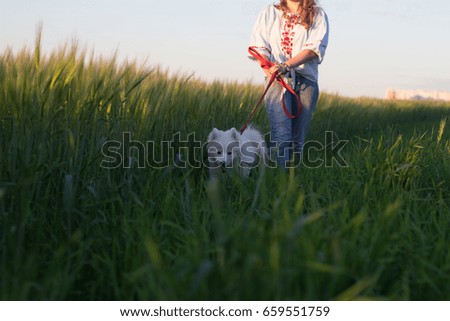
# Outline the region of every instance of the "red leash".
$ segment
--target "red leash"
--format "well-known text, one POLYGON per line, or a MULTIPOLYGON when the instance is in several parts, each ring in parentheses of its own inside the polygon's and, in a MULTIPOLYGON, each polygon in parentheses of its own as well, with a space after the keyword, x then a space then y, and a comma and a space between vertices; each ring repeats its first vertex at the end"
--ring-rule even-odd
MULTIPOLYGON (((300 115, 302 109, 302 105, 299 96, 295 92, 284 80, 278 73, 274 73, 271 77, 267 86, 263 94, 257 103, 244 126, 240 130, 241 135, 248 126, 250 122, 263 100, 269 89, 276 79, 280 85, 296 97, 298 104, 298 112, 295 116, 289 112, 285 104, 284 98, 282 98, 282 107, 284 112, 288 118, 292 119, 300 115)), ((256 49, 258 47, 249 47, 248 50, 249 54, 253 56, 256 60, 257 59, 263 69, 269 69, 275 64, 268 60, 267 60, 261 55, 259 53, 256 49)))

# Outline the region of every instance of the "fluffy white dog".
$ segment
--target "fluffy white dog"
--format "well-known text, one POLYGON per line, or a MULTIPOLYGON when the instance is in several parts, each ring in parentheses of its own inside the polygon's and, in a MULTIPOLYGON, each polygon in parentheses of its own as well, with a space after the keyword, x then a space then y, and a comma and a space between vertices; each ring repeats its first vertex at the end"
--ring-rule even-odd
POLYGON ((219 171, 224 171, 228 168, 239 166, 241 172, 244 176, 248 176, 251 169, 259 165, 264 165, 267 157, 267 149, 265 141, 261 133, 250 125, 242 134, 234 128, 224 131, 214 128, 208 137, 208 146, 207 144, 209 166, 211 176, 216 176, 219 171))

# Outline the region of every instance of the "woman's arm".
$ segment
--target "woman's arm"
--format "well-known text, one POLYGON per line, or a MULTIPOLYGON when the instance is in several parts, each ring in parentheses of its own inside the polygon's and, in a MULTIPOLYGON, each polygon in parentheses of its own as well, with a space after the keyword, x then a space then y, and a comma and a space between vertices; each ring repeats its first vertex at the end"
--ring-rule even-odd
POLYGON ((317 54, 313 51, 306 49, 305 49, 298 54, 292 58, 286 61, 285 63, 288 67, 289 68, 294 68, 304 64, 308 62, 317 57, 317 54))
MULTIPOLYGON (((297 67, 308 62, 317 57, 317 54, 311 50, 305 49, 299 53, 295 56, 285 62, 284 64, 286 64, 289 69, 297 67)), ((277 65, 272 66, 270 70, 268 71, 269 75, 270 75, 276 72, 280 72, 282 74, 287 72, 286 67, 280 64, 275 64, 277 65)))

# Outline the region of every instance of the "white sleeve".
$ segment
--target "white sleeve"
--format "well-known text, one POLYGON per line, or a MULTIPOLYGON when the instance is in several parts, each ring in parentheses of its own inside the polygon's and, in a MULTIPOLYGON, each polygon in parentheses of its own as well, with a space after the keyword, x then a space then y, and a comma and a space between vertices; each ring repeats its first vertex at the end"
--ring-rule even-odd
POLYGON ((308 31, 308 36, 306 41, 301 50, 310 50, 316 53, 318 57, 318 63, 320 64, 323 60, 326 50, 328 44, 329 26, 328 22, 328 18, 326 14, 322 8, 318 8, 312 27, 308 31))
MULTIPOLYGON (((268 7, 265 7, 259 15, 254 25, 250 38, 250 42, 249 46, 255 48, 260 54, 265 55, 270 58, 271 56, 271 47, 269 42, 268 27, 269 14, 268 13, 268 7)), ((255 60, 251 55, 247 55, 250 59, 255 60)))

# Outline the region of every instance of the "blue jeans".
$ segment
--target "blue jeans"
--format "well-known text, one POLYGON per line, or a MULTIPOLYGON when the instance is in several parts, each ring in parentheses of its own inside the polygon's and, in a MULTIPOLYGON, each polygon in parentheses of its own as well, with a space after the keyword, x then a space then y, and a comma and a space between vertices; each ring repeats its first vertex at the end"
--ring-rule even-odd
MULTIPOLYGON (((302 110, 300 116, 290 119, 284 112, 282 106, 282 88, 276 81, 269 89, 265 99, 267 112, 270 124, 271 132, 271 144, 270 148, 271 159, 275 156, 278 164, 282 168, 286 168, 294 157, 301 159, 303 148, 307 134, 311 117, 317 103, 319 94, 319 88, 317 83, 300 76, 297 74, 295 83, 292 87, 299 96, 302 104, 302 110)), ((298 115, 298 106, 297 101, 293 95, 286 91, 284 95, 285 103, 288 110, 294 115, 298 115)))

